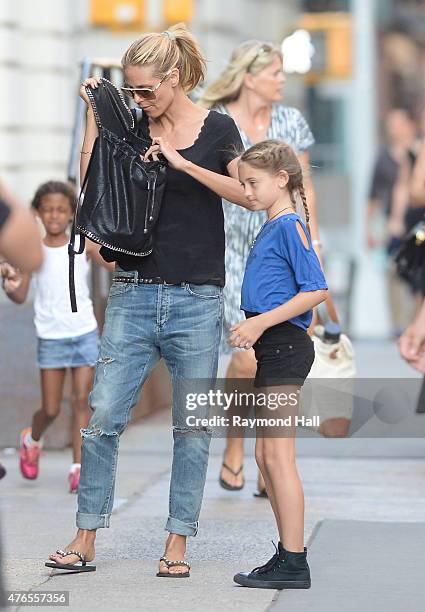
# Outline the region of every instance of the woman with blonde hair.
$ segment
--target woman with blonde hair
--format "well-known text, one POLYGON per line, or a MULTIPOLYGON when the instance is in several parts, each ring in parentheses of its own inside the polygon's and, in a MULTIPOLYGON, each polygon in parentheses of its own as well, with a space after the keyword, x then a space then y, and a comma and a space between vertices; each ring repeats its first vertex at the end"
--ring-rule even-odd
MULTIPOLYGON (((285 82, 282 53, 279 47, 270 43, 252 40, 243 43, 234 50, 227 65, 217 80, 206 89, 200 101, 204 107, 215 109, 233 118, 238 126, 245 149, 260 141, 272 138, 281 140, 294 147, 302 166, 307 167, 309 163, 309 149, 314 143, 314 138, 305 119, 298 109, 282 105, 282 88, 285 82)), ((239 207, 232 206, 225 200, 224 205, 226 241, 226 285, 224 291, 224 330, 228 336, 231 326, 240 320, 240 294, 245 264, 252 242, 266 219, 264 212, 254 214, 239 207)), ((244 485, 243 469, 244 441, 240 436, 240 427, 236 433, 229 427, 226 447, 219 482, 223 488, 233 491, 241 490, 244 485)), ((227 372, 227 379, 252 379, 255 375, 256 365, 254 351, 241 351, 234 348, 227 372)), ((305 185, 310 211, 310 226, 314 245, 317 250, 320 245, 318 232, 314 190, 306 173, 305 185)), ((257 496, 266 497, 264 482, 259 473, 257 496)), ((223 342, 222 349, 225 353, 229 351, 227 343, 223 342)))
MULTIPOLYGON (((224 284, 224 223, 221 198, 248 206, 237 176, 237 151, 243 147, 234 119, 214 111, 207 111, 191 101, 187 94, 204 78, 205 61, 197 42, 182 23, 160 33, 145 34, 130 46, 122 60, 125 82, 124 90, 141 110, 153 144, 144 159, 155 158, 160 154, 168 160, 166 186, 151 255, 139 258, 118 253, 114 280, 110 291, 94 385, 90 398, 93 414, 88 428, 82 431, 82 454, 81 477, 78 492, 77 535, 68 547, 50 556, 48 566, 64 570, 93 571, 96 566, 85 563, 94 559, 96 529, 109 526, 113 503, 119 437, 128 423, 144 382, 155 364, 163 357, 171 373, 173 381, 173 433, 174 443, 169 502, 169 514, 166 529, 169 533, 157 576, 162 577, 189 577, 189 564, 184 560, 187 536, 196 536, 207 468, 211 431, 203 426, 189 427, 180 382, 187 380, 215 380, 222 323, 222 288, 224 284)), ((82 84, 80 95, 88 104, 86 129, 81 158, 81 181, 84 177, 98 131, 84 86, 98 87, 98 79, 90 78, 82 84)))

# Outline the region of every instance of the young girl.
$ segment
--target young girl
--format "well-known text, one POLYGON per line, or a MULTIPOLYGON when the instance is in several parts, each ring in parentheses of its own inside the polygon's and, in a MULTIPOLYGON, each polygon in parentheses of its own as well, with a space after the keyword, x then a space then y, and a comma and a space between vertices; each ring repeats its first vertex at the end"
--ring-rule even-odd
MULTIPOLYGON (((38 343, 38 365, 40 369, 42 402, 41 408, 33 414, 32 426, 23 430, 20 437, 20 468, 23 476, 28 479, 36 479, 39 472, 39 462, 42 446, 42 435, 60 412, 66 370, 70 367, 72 375, 72 389, 71 402, 73 413, 73 461, 68 476, 70 492, 77 492, 80 472, 81 446, 80 428, 86 428, 89 420, 88 395, 92 385, 94 367, 98 352, 98 332, 88 285, 89 264, 86 257, 76 257, 75 270, 78 312, 72 314, 68 290, 68 239, 67 230, 75 212, 76 200, 73 189, 65 183, 52 181, 40 186, 35 195, 32 204, 44 227, 43 253, 44 259, 41 269, 34 274, 35 287, 34 318, 38 343)), ((23 303, 27 297, 31 278, 31 274, 23 274, 6 263, 2 265, 3 286, 9 298, 16 303, 23 303)), ((96 245, 87 241, 87 256, 105 265, 96 245)))
POLYGON ((267 211, 268 218, 255 240, 248 258, 242 288, 241 308, 248 319, 232 327, 229 341, 232 346, 247 349, 254 348, 257 364, 254 385, 267 395, 279 393, 282 400, 278 410, 263 409, 261 416, 272 418, 285 418, 285 427, 278 430, 267 425, 257 426, 256 461, 263 476, 278 528, 280 540, 274 556, 264 565, 248 573, 238 573, 233 579, 242 586, 279 589, 288 588, 309 588, 311 583, 304 542, 304 506, 303 491, 295 463, 295 429, 299 391, 314 361, 313 343, 307 333, 312 317, 312 309, 326 299, 327 286, 308 231, 296 211, 296 194, 300 195, 304 206, 307 224, 309 219, 301 166, 292 148, 278 140, 266 140, 251 147, 241 157, 239 163, 239 178, 253 209, 267 211))

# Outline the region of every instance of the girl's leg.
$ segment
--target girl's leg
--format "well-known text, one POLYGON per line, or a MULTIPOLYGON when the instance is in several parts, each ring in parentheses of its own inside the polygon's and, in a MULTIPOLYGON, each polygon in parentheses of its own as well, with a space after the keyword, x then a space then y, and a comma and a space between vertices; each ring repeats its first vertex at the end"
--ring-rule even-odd
POLYGON ((59 414, 63 395, 63 389, 66 372, 66 369, 63 368, 59 369, 41 369, 40 372, 41 385, 42 405, 40 409, 34 413, 32 423, 32 437, 35 441, 39 441, 44 432, 57 416, 59 414))
POLYGON ((39 462, 41 450, 40 440, 43 433, 59 413, 60 409, 63 391, 63 385, 65 377, 65 369, 40 369, 42 403, 41 408, 33 415, 32 428, 26 428, 21 432, 20 441, 20 469, 23 476, 28 479, 33 480, 37 478, 39 473, 39 462))
MULTIPOLYGON (((298 405, 291 406, 283 406, 276 410, 262 410, 261 416, 270 419, 291 418, 291 426, 273 426, 261 428, 260 433, 263 437, 262 444, 262 471, 276 518, 281 542, 286 549, 295 552, 304 552, 304 496, 301 481, 297 470, 295 456, 295 441, 296 429, 294 420, 298 413, 298 405)), ((282 397, 299 397, 299 388, 294 386, 274 387, 272 391, 275 398, 277 392, 282 397)))
POLYGON ((276 502, 270 480, 268 473, 267 475, 264 459, 264 435, 261 427, 257 427, 257 432, 255 448, 255 456, 258 469, 258 482, 261 479, 262 484, 266 491, 276 520, 276 524, 278 525, 278 515, 276 502))
POLYGON ((264 457, 266 486, 274 506, 274 510, 277 521, 280 539, 285 548, 293 552, 304 552, 304 499, 303 490, 295 462, 295 438, 281 438, 265 438, 264 443, 264 457))
POLYGON ((71 403, 73 414, 73 431, 72 435, 73 449, 73 463, 81 463, 81 429, 87 428, 90 419, 91 413, 88 402, 88 397, 93 384, 94 368, 89 366, 83 366, 72 369, 72 386, 71 403))
MULTIPOLYGON (((243 485, 244 481, 244 476, 242 470, 236 475, 231 472, 237 472, 243 464, 244 458, 244 441, 243 432, 240 427, 235 428, 229 427, 227 433, 226 446, 223 457, 223 465, 221 469, 220 478, 224 480, 227 484, 233 487, 239 487, 243 485), (224 464, 231 469, 224 468, 224 464)), ((237 352, 233 354, 225 377, 230 380, 235 379, 248 379, 252 380, 255 376, 256 368, 255 352, 251 348, 249 351, 241 352, 237 352)), ((232 417, 232 409, 231 407, 227 416, 232 417)), ((231 390, 233 392, 233 384, 231 390)))
MULTIPOLYGON (((298 588, 305 589, 311 586, 310 570, 307 561, 307 552, 303 545, 304 535, 304 504, 302 488, 295 465, 295 444, 293 428, 288 426, 289 432, 283 428, 279 431, 271 424, 257 428, 256 457, 258 465, 264 476, 268 494, 278 526, 280 541, 273 556, 266 563, 250 572, 240 572, 234 576, 234 581, 243 586, 261 588, 298 588)), ((260 410, 262 418, 277 418, 284 415, 271 415, 269 410, 260 410)))

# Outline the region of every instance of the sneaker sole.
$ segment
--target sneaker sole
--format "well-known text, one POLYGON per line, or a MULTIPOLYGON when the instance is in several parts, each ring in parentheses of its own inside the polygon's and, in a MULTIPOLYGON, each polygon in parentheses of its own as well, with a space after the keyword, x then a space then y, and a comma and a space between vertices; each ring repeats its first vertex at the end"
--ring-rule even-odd
POLYGON ((21 474, 25 479, 32 480, 36 480, 38 477, 38 472, 34 475, 29 475, 25 473, 23 468, 20 465, 20 470, 21 474))
POLYGON ((290 589, 309 589, 311 586, 311 581, 265 581, 236 575, 233 581, 242 586, 253 588, 273 589, 277 590, 290 589))

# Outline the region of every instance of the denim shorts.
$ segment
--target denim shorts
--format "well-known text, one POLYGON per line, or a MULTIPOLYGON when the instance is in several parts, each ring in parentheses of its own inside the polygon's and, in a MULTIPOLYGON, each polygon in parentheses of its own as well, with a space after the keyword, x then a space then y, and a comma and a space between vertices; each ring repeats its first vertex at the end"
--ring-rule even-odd
POLYGON ((98 330, 97 329, 79 336, 60 339, 44 339, 38 338, 37 354, 38 368, 43 369, 75 368, 85 366, 95 366, 98 357, 99 347, 99 341, 98 330))
MULTIPOLYGON (((304 329, 289 322, 283 322, 267 329, 253 346, 257 362, 257 368, 254 387, 293 385, 302 386, 309 373, 314 361, 314 343, 304 329)), ((253 313, 245 313, 247 318, 256 315, 253 313)))

